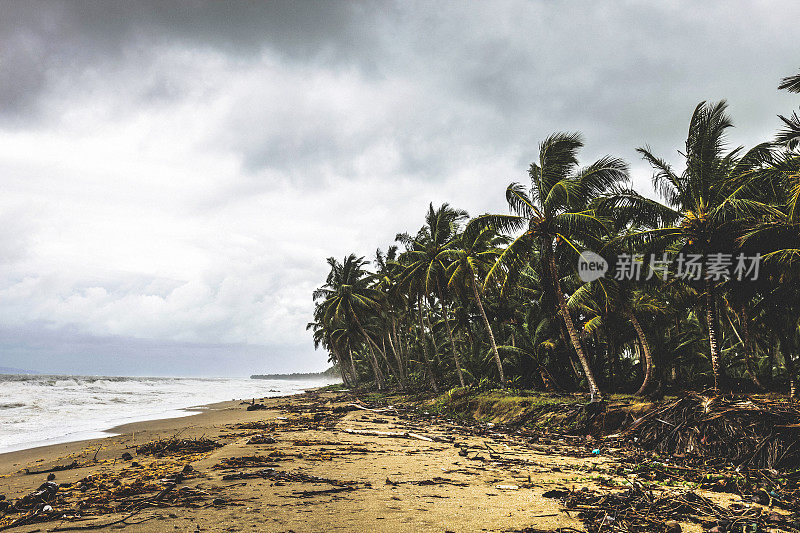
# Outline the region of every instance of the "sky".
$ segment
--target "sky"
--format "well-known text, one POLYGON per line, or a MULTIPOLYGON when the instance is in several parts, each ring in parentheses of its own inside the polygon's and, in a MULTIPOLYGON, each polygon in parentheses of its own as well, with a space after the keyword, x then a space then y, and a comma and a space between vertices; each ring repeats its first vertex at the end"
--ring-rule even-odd
POLYGON ((800 4, 767 2, 598 2, 594 1, 380 2, 145 2, 113 1, 23 2, 0 0, 0 365, 52 373, 237 376, 269 372, 317 371, 327 368, 327 353, 316 351, 305 327, 312 317, 312 291, 325 281, 327 257, 357 253, 368 257, 392 244, 395 234, 420 228, 427 205, 446 202, 475 214, 506 211, 504 189, 512 181, 522 181, 542 139, 554 131, 581 131, 586 143, 581 155, 586 164, 607 153, 629 161, 634 186, 650 195, 650 172, 634 150, 645 145, 677 164, 691 111, 701 101, 727 99, 736 127, 729 137, 732 145, 751 145, 771 138, 780 125, 776 116, 797 109, 798 96, 776 91, 778 80, 800 68, 796 36, 800 4))

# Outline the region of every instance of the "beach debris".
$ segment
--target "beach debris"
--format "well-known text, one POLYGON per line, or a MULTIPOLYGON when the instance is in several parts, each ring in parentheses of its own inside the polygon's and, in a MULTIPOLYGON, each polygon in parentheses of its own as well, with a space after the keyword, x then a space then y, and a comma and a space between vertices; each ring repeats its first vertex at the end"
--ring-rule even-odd
POLYGON ((320 483, 324 483, 336 486, 354 486, 359 484, 357 482, 347 481, 343 481, 315 476, 301 472, 291 472, 276 470, 273 468, 267 468, 252 472, 240 472, 224 475, 222 479, 226 481, 259 478, 285 482, 320 483))
POLYGON ((645 449, 679 457, 692 456, 711 458, 732 463, 738 466, 772 469, 796 468, 800 461, 800 408, 787 400, 734 395, 710 396, 689 392, 678 399, 648 413, 632 423, 623 434, 624 438, 645 449))
POLYGON ((246 410, 249 411, 267 410, 268 408, 266 405, 262 404, 249 404, 246 410))
POLYGON ((232 427, 235 429, 245 429, 262 430, 269 429, 273 430, 279 425, 273 422, 255 421, 250 422, 235 424, 232 427))
POLYGON ((77 462, 78 461, 74 461, 67 465, 61 465, 53 467, 48 469, 40 470, 32 470, 27 468, 23 469, 23 473, 27 475, 38 475, 48 473, 58 472, 72 469, 81 468, 77 462))
POLYGON ((680 522, 693 522, 701 525, 709 531, 745 533, 767 531, 798 531, 787 524, 785 520, 775 521, 769 513, 764 513, 760 507, 746 506, 734 504, 724 507, 692 491, 656 491, 639 483, 635 483, 630 488, 617 492, 600 492, 584 489, 570 491, 562 500, 567 511, 577 511, 578 515, 590 533, 607 532, 680 532, 680 522))
POLYGON ((208 438, 203 437, 195 439, 184 439, 174 438, 152 441, 137 447, 136 451, 138 455, 148 455, 157 457, 161 457, 169 455, 185 455, 209 452, 223 445, 208 438))
POLYGON ((571 490, 561 489, 553 489, 547 491, 542 494, 543 497, 547 498, 560 499, 565 498, 571 494, 571 490))
POLYGON ((38 487, 37 490, 13 502, 9 508, 18 511, 41 510, 45 505, 53 502, 59 489, 59 485, 51 481, 47 481, 38 487))
POLYGON ((233 457, 224 459, 212 467, 215 469, 229 469, 255 467, 275 467, 277 462, 292 460, 294 456, 276 450, 264 456, 252 455, 254 456, 233 457))
POLYGON ((351 486, 346 486, 342 487, 338 487, 327 489, 313 490, 293 491, 291 496, 301 498, 305 498, 322 495, 326 495, 352 491, 356 490, 361 487, 351 486))
POLYGON ((121 457, 122 460, 128 461, 133 459, 133 456, 128 452, 124 452, 121 457))
POLYGON ((414 481, 415 480, 398 481, 392 480, 388 477, 386 477, 385 482, 386 485, 394 486, 398 486, 401 484, 411 484, 420 486, 443 485, 450 485, 462 487, 468 485, 467 483, 457 482, 451 479, 437 476, 431 479, 414 481))
POLYGON ((275 438, 269 435, 265 434, 258 434, 251 437, 247 442, 248 445, 265 444, 273 444, 277 442, 275 438))
POLYGON ((408 432, 398 432, 380 431, 346 428, 341 431, 343 431, 350 434, 381 437, 388 438, 399 438, 414 439, 430 442, 434 442, 437 440, 434 438, 416 433, 408 432))
POLYGON ((398 410, 395 407, 391 406, 380 408, 369 408, 359 404, 354 403, 350 403, 347 407, 351 407, 355 409, 366 411, 374 413, 379 413, 394 412, 398 410))

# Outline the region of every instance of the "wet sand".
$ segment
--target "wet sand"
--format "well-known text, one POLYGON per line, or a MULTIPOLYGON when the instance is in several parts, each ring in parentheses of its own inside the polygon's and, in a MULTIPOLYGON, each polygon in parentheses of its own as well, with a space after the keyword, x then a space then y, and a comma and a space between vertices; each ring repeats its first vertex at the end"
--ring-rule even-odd
MULTIPOLYGON (((59 528, 110 523, 135 513, 124 523, 113 525, 132 532, 191 531, 408 531, 425 532, 520 531, 530 527, 550 531, 561 527, 585 531, 579 520, 565 511, 560 500, 542 496, 555 488, 594 487, 599 473, 610 475, 615 463, 609 454, 592 455, 585 444, 572 446, 566 441, 535 445, 521 437, 462 427, 448 422, 422 420, 401 410, 373 411, 352 408, 353 398, 345 394, 313 392, 289 397, 263 399, 264 410, 247 411, 238 401, 216 404, 193 416, 135 423, 113 429, 117 436, 0 454, 0 494, 15 500, 37 489, 49 474, 25 475, 23 468, 40 471, 77 461, 81 468, 55 472, 54 482, 69 484, 53 507, 58 519, 11 528, 20 532, 49 531, 59 528), (210 452, 156 458, 136 454, 136 445, 176 436, 180 438, 210 438, 223 445, 210 452), (167 490, 179 500, 157 499, 158 490, 132 496, 113 492, 150 468, 163 472, 181 472, 189 464, 188 474, 167 490), (80 508, 88 476, 109 481, 97 493, 110 501, 110 509, 128 509, 124 512, 98 512, 96 506, 80 508), (265 444, 248 444, 256 434, 267 436, 265 444), (122 460, 126 451, 134 458, 122 460)), ((173 478, 158 479, 159 473, 151 481, 157 489, 167 487, 173 478)))

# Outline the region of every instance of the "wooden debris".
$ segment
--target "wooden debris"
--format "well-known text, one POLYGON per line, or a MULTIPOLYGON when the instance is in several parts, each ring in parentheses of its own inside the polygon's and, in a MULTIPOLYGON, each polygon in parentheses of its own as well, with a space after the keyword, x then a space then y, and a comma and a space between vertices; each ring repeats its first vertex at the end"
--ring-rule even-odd
POLYGON ((74 460, 73 462, 67 465, 61 465, 57 466, 47 469, 37 471, 26 468, 23 470, 24 474, 29 475, 38 475, 40 474, 57 472, 80 468, 79 464, 74 460))
POLYGON ((169 439, 152 441, 137 447, 136 451, 138 455, 151 455, 157 457, 161 457, 169 455, 178 455, 202 453, 211 451, 223 445, 213 440, 207 438, 191 439, 185 439, 171 438, 169 439))
POLYGON ((357 482, 343 481, 315 476, 299 472, 289 472, 276 470, 273 468, 266 468, 253 472, 239 472, 226 475, 221 478, 226 481, 259 478, 281 481, 311 483, 326 483, 335 486, 350 486, 357 485, 357 482))
POLYGON ((625 439, 648 450, 670 455, 708 457, 730 462, 740 466, 775 469, 796 468, 800 463, 800 408, 785 400, 770 399, 731 395, 710 397, 690 392, 658 409, 652 411, 634 422, 622 435, 625 439))
POLYGON ((407 432, 394 432, 384 431, 364 430, 347 428, 342 431, 350 434, 394 438, 398 438, 415 439, 430 442, 436 442, 433 438, 415 433, 407 432))

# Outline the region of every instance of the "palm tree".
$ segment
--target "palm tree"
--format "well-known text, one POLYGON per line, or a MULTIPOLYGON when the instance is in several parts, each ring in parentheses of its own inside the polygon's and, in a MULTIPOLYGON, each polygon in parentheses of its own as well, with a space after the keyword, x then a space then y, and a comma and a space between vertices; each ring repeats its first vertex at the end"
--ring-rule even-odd
POLYGON ((325 284, 314 292, 314 301, 322 299, 321 314, 321 319, 323 323, 331 324, 337 321, 354 325, 360 333, 367 347, 371 357, 371 362, 376 383, 379 389, 384 388, 384 379, 380 364, 375 354, 375 349, 380 350, 375 342, 365 329, 364 323, 379 306, 378 301, 381 296, 380 292, 371 286, 368 274, 363 268, 367 263, 364 258, 349 254, 340 264, 335 258, 331 257, 327 261, 331 269, 325 284))
POLYGON ((524 230, 502 253, 486 279, 496 277, 502 280, 503 287, 510 285, 525 268, 533 254, 541 253, 542 273, 554 295, 557 306, 588 383, 592 401, 601 401, 602 397, 567 305, 556 263, 556 254, 566 252, 563 247, 580 254, 580 241, 599 236, 606 230, 603 223, 589 207, 591 201, 619 181, 627 179, 627 165, 620 159, 606 156, 584 168, 578 168, 577 152, 584 145, 578 134, 556 133, 544 140, 539 146, 539 162, 530 164, 529 175, 532 184, 529 189, 515 182, 508 186, 505 196, 513 215, 485 215, 476 219, 480 224, 508 232, 524 230))
POLYGON ((314 321, 307 324, 306 329, 313 331, 314 348, 317 349, 321 346, 329 350, 330 355, 330 359, 340 371, 345 386, 350 387, 354 387, 356 383, 354 373, 352 379, 348 374, 348 370, 341 357, 335 341, 333 340, 334 330, 317 321, 314 321))
POLYGON ((401 269, 400 265, 396 262, 397 246, 390 246, 385 255, 379 248, 376 252, 375 264, 376 268, 374 288, 381 292, 382 296, 379 301, 380 310, 386 321, 386 327, 384 327, 384 333, 394 356, 397 367, 397 377, 402 387, 406 388, 406 374, 405 363, 403 359, 403 345, 398 334, 398 329, 397 325, 399 317, 408 306, 399 285, 398 277, 401 269))
POLYGON ((506 387, 507 382, 502 362, 499 355, 496 341, 482 301, 479 281, 495 262, 500 252, 497 246, 499 244, 497 234, 489 229, 479 227, 471 222, 458 240, 458 246, 448 250, 444 253, 452 261, 448 269, 448 287, 458 286, 471 289, 489 338, 493 357, 498 370, 501 384, 506 387))
MULTIPOLYGON (((683 154, 686 164, 685 170, 678 175, 666 161, 653 155, 647 147, 637 150, 654 169, 653 182, 665 204, 644 197, 631 190, 619 191, 608 197, 606 208, 611 207, 629 215, 639 222, 647 220, 652 226, 661 226, 633 232, 625 238, 632 239, 650 251, 669 251, 675 254, 698 254, 704 258, 716 253, 732 253, 736 251, 732 243, 754 219, 778 212, 770 203, 771 187, 765 187, 762 170, 771 157, 769 143, 762 143, 742 155, 742 147, 725 152, 725 132, 733 125, 726 112, 727 104, 723 101, 714 104, 702 102, 694 109, 683 154)), ((701 274, 705 298, 705 311, 715 391, 719 389, 721 375, 720 360, 720 331, 717 322, 717 287, 719 283, 709 276, 704 264, 701 274)))
POLYGON ((635 394, 642 396, 651 383, 654 371, 654 364, 651 345, 638 316, 662 314, 665 310, 664 304, 648 291, 634 288, 629 280, 617 280, 613 278, 599 278, 578 288, 567 301, 571 309, 582 307, 595 310, 597 316, 586 325, 592 329, 620 328, 621 324, 613 317, 620 317, 631 325, 636 338, 635 351, 641 354, 640 362, 643 373, 642 383, 635 394))
MULTIPOLYGON (((395 238, 406 246, 406 251, 401 254, 399 260, 405 266, 401 278, 401 283, 415 287, 421 304, 433 297, 439 298, 443 316, 459 381, 462 387, 465 385, 460 358, 453 339, 452 328, 450 322, 447 302, 445 298, 444 277, 447 265, 447 253, 451 248, 457 233, 459 222, 468 216, 466 211, 455 209, 445 203, 435 210, 431 203, 425 218, 426 222, 414 238, 407 234, 400 234, 395 238)), ((420 308, 420 321, 423 321, 423 316, 420 308)), ((419 325, 424 332, 424 324, 419 325)), ((429 311, 431 306, 429 301, 429 311)))

